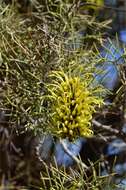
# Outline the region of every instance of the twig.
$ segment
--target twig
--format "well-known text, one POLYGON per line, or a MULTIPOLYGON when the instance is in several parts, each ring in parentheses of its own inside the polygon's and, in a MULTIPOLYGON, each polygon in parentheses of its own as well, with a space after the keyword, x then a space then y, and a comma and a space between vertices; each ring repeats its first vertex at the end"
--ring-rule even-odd
POLYGON ((10 144, 15 153, 20 154, 21 152, 21 148, 17 148, 12 141, 11 143, 10 141, 10 144))
POLYGON ((100 140, 104 142, 108 143, 108 141, 118 138, 114 135, 108 136, 104 136, 101 134, 97 134, 99 135, 94 138, 98 140, 96 141, 100 140))
POLYGON ((125 124, 126 122, 126 66, 125 65, 121 65, 120 68, 121 68, 120 72, 122 85, 123 85, 123 93, 125 94, 123 94, 122 109, 122 123, 121 121, 122 128, 125 124))
POLYGON ((107 9, 114 10, 112 11, 126 12, 126 10, 124 8, 120 8, 111 6, 103 5, 98 5, 95 3, 91 3, 87 2, 89 3, 84 3, 80 6, 84 5, 82 6, 93 6, 98 8, 107 9))
POLYGON ((110 132, 116 135, 120 134, 119 133, 119 130, 111 128, 111 126, 109 125, 104 125, 97 121, 93 119, 92 122, 92 124, 99 128, 101 128, 110 132))
POLYGON ((63 140, 60 139, 60 142, 65 152, 66 153, 78 164, 80 164, 84 169, 89 170, 89 167, 80 160, 75 156, 73 154, 67 147, 65 143, 64 144, 63 140))

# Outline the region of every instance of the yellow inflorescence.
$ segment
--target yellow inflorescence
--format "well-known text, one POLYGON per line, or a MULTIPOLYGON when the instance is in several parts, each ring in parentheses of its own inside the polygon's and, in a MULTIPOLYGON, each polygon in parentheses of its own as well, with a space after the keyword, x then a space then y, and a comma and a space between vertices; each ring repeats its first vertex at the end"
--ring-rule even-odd
POLYGON ((79 136, 89 136, 93 135, 93 132, 91 128, 91 123, 92 115, 95 111, 95 107, 96 105, 100 105, 102 102, 100 98, 92 94, 94 93, 88 89, 88 86, 86 81, 82 81, 80 77, 74 76, 73 77, 61 72, 53 72, 56 77, 56 78, 51 85, 51 89, 50 91, 52 95, 53 99, 52 109, 53 115, 53 124, 55 131, 59 136, 64 138, 67 137, 70 139, 73 139, 79 136))

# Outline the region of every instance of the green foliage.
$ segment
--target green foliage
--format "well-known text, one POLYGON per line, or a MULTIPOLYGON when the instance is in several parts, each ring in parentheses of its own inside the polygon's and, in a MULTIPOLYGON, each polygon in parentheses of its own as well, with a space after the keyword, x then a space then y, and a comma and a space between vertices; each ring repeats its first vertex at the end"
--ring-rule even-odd
POLYGON ((97 16, 99 12, 99 10, 101 10, 103 8, 104 4, 104 0, 90 0, 84 1, 82 0, 81 3, 81 11, 85 12, 89 12, 89 14, 91 14, 95 16, 97 16))
MULTIPOLYGON (((0 105, 2 109, 10 109, 10 122, 17 125, 23 122, 25 126, 34 129, 45 129, 46 131, 48 124, 48 119, 45 115, 48 111, 48 107, 45 111, 45 106, 43 106, 43 94, 45 94, 45 89, 44 84, 47 80, 47 76, 51 69, 56 70, 62 66, 66 70, 71 60, 76 60, 76 62, 81 63, 85 62, 86 73, 90 66, 93 69, 92 63, 96 61, 93 58, 93 53, 87 51, 84 47, 82 37, 78 38, 78 30, 84 29, 89 25, 96 28, 95 24, 100 31, 100 24, 94 23, 89 16, 79 14, 78 7, 74 6, 75 2, 69 4, 63 1, 59 2, 47 1, 47 4, 43 5, 36 4, 36 11, 30 16, 24 17, 20 14, 18 12, 16 8, 12 6, 3 4, 0 5, 1 12, 0 17, 0 37, 1 41, 0 46, 0 72, 2 89, 1 94, 1 100, 0 105), (86 66, 90 63, 89 67, 86 66)), ((99 42, 102 39, 98 38, 99 42)))
MULTIPOLYGON (((92 135, 92 130, 90 124, 92 118, 92 114, 97 110, 97 106, 102 105, 103 102, 101 96, 103 92, 100 86, 95 84, 94 75, 97 72, 95 67, 100 61, 95 52, 93 52, 94 46, 90 46, 90 44, 101 43, 102 39, 101 29, 106 26, 107 22, 97 23, 94 17, 81 13, 80 1, 56 0, 50 1, 52 0, 41 1, 31 1, 31 3, 35 2, 33 12, 23 15, 18 12, 17 8, 10 5, 5 5, 4 3, 0 3, 0 110, 8 110, 8 112, 10 117, 8 123, 9 129, 12 129, 10 138, 9 139, 10 145, 14 144, 10 142, 13 135, 13 129, 19 133, 22 128, 19 126, 23 125, 23 131, 30 128, 35 130, 50 132, 50 131, 62 138, 68 137, 72 140, 79 136, 88 136, 92 135), (87 33, 87 28, 93 32, 89 34, 87 33), (84 36, 80 35, 80 30, 86 35, 84 36), (47 76, 51 73, 51 77, 47 76), (44 98, 49 96, 49 99, 44 98)), ((72 178, 72 183, 69 183, 71 179, 71 176, 63 172, 61 178, 59 177, 60 171, 56 169, 54 169, 52 181, 55 185, 51 188, 58 189, 82 189, 86 183, 83 179, 83 175, 84 171, 77 173, 78 178, 72 178), (64 186, 61 179, 68 183, 64 186)), ((19 172, 19 176, 12 176, 12 180, 16 184, 17 177, 22 184, 22 177, 20 180, 20 175, 28 176, 22 173, 21 169, 22 161, 20 161, 18 166, 9 165, 9 171, 14 168, 19 172)), ((13 145, 12 149, 16 152, 17 157, 13 161, 22 159, 23 158, 13 145)), ((93 189, 97 188, 98 180, 94 180, 94 184, 87 184, 93 189)), ((25 144, 22 143, 21 148, 25 150, 25 144)), ((31 156, 29 149, 27 154, 31 156)), ((12 171, 6 172, 10 174, 12 171)), ((30 176, 27 177, 31 180, 30 176)))
POLYGON ((60 169, 56 166, 58 165, 48 167, 45 163, 46 172, 43 174, 41 174, 42 186, 40 189, 43 190, 65 190, 83 190, 81 189, 88 190, 92 190, 107 189, 106 187, 110 188, 111 189, 112 184, 110 184, 109 179, 111 178, 111 174, 110 176, 106 175, 107 176, 102 176, 96 175, 96 171, 94 167, 92 167, 93 172, 92 176, 91 176, 88 178, 81 165, 81 163, 78 168, 80 169, 74 168, 75 169, 69 168, 69 172, 64 168, 60 169))
POLYGON ((91 3, 93 4, 93 2, 95 6, 95 3, 97 7, 97 5, 100 6, 104 5, 104 1, 102 0, 89 0, 86 2, 91 3))
POLYGON ((2 92, 2 100, 0 103, 0 107, 10 109, 11 118, 11 122, 19 125, 22 119, 24 122, 29 121, 29 125, 34 123, 37 119, 42 117, 42 111, 41 107, 42 103, 42 94, 40 93, 42 84, 43 72, 43 64, 40 63, 41 61, 40 57, 37 52, 38 36, 37 38, 37 34, 33 41, 34 32, 33 28, 27 27, 27 24, 24 24, 24 20, 16 11, 13 7, 6 6, 3 10, 3 14, 1 14, 0 30, 1 30, 0 36, 1 42, 0 44, 1 62, 0 72, 3 91, 2 92))

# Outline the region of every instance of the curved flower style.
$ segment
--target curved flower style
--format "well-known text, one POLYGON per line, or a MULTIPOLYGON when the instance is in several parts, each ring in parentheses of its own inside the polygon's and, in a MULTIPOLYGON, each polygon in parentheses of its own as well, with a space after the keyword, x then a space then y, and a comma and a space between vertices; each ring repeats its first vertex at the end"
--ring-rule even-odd
POLYGON ((89 87, 89 80, 84 79, 82 80, 80 76, 72 76, 72 74, 69 74, 62 71, 54 71, 51 76, 53 77, 52 84, 49 84, 48 87, 49 90, 51 95, 50 97, 53 101, 51 109, 52 113, 52 128, 54 133, 62 138, 66 138, 67 137, 71 140, 72 140, 77 137, 81 136, 88 137, 86 136, 90 136, 94 133, 93 132, 91 128, 91 123, 92 115, 95 111, 95 105, 99 106, 103 103, 102 99, 98 96, 96 92, 98 90, 89 87))

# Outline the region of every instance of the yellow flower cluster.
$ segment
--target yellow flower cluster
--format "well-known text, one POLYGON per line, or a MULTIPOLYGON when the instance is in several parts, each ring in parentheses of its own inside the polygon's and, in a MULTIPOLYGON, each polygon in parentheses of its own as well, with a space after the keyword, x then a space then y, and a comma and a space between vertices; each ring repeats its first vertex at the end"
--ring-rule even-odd
POLYGON ((52 109, 53 115, 53 124, 56 134, 63 138, 67 137, 71 140, 79 136, 90 136, 94 133, 91 129, 91 123, 92 115, 95 111, 94 105, 100 105, 102 102, 100 98, 94 95, 92 91, 88 89, 88 85, 86 81, 83 80, 82 81, 80 77, 76 76, 69 76, 63 72, 58 71, 60 72, 55 71, 57 72, 53 72, 53 76, 55 76, 55 79, 51 85, 50 88, 51 95, 53 99, 52 109))

